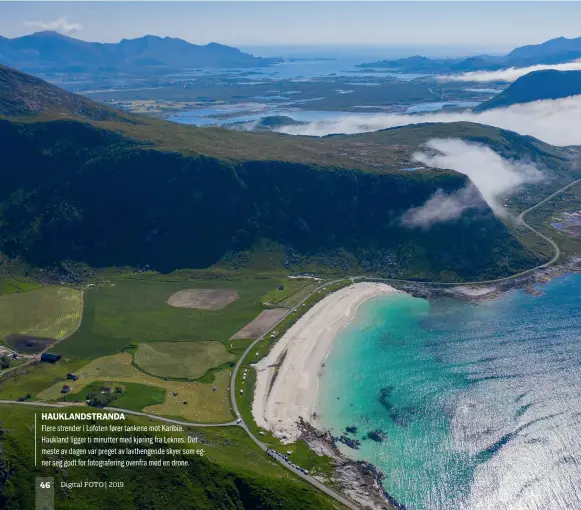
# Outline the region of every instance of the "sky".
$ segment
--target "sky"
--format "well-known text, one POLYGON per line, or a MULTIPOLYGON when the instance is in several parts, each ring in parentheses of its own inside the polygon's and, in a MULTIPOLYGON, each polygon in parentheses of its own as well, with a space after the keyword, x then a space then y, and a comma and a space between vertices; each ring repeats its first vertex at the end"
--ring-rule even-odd
POLYGON ((435 1, 423 2, 264 2, 224 1, 206 2, 77 2, 21 1, 17 2, 0 2, 0 34, 6 37, 15 37, 43 29, 55 29, 77 38, 91 41, 116 42, 123 38, 133 38, 148 34, 183 38, 191 43, 204 44, 213 41, 245 48, 258 47, 289 46, 353 45, 364 46, 399 46, 420 52, 424 49, 438 49, 447 54, 469 54, 475 51, 503 52, 524 44, 535 44, 558 36, 581 37, 581 2, 477 2, 473 1, 439 2, 435 1))

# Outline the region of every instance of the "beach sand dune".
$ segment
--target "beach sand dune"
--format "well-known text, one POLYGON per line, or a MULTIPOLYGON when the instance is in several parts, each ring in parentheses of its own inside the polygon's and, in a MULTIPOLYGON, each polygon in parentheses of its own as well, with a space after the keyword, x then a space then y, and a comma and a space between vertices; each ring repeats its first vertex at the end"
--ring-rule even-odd
POLYGON ((268 356, 264 358, 256 365, 257 379, 252 411, 256 422, 259 426, 271 431, 285 442, 295 441, 299 434, 296 422, 300 416, 306 421, 313 423, 318 387, 324 364, 335 337, 354 317, 359 306, 365 301, 373 297, 399 292, 392 287, 382 283, 363 282, 354 284, 334 292, 315 305, 286 332, 271 350, 268 356))

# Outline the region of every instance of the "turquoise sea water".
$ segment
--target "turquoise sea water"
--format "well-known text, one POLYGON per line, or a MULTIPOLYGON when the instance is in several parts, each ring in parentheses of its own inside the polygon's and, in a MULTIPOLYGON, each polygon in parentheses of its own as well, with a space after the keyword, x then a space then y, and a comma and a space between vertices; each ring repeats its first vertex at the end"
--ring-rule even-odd
POLYGON ((384 488, 409 509, 446 510, 542 510, 581 509, 581 275, 569 275, 538 287, 544 294, 535 297, 518 290, 489 302, 475 303, 439 298, 428 301, 402 294, 370 300, 361 306, 354 321, 339 335, 327 360, 319 390, 317 411, 320 426, 331 429, 335 437, 343 434, 348 425, 358 426, 357 434, 348 436, 361 440, 361 450, 341 449, 352 457, 370 461, 385 472, 384 488), (380 443, 362 437, 378 428, 388 437, 380 443))

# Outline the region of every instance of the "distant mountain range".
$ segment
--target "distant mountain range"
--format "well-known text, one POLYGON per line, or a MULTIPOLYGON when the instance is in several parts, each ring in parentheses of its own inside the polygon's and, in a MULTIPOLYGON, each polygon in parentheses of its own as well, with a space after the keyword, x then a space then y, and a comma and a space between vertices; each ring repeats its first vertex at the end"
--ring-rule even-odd
POLYGON ((561 37, 536 45, 530 45, 516 48, 504 56, 479 55, 467 58, 451 59, 433 59, 421 56, 416 56, 393 60, 385 60, 361 64, 357 67, 368 68, 390 68, 406 72, 446 73, 465 72, 480 70, 494 70, 511 67, 525 67, 540 64, 554 64, 572 61, 581 57, 581 38, 569 39, 561 37))
POLYGON ((581 37, 570 39, 564 37, 560 37, 535 45, 530 45, 519 47, 511 51, 507 56, 510 59, 519 59, 523 60, 527 59, 540 60, 543 61, 538 63, 553 63, 566 61, 581 58, 581 37))
POLYGON ((567 71, 543 70, 530 73, 518 79, 506 89, 498 95, 474 108, 474 111, 483 111, 495 108, 506 107, 515 104, 524 103, 546 99, 555 99, 577 95, 581 94, 581 71, 567 71))
POLYGON ((11 39, 0 36, 0 63, 15 68, 29 72, 61 72, 136 71, 157 68, 242 67, 254 67, 267 66, 281 61, 283 59, 256 57, 229 46, 213 43, 205 45, 195 45, 179 38, 161 37, 149 35, 134 39, 124 39, 117 43, 108 43, 88 42, 66 36, 56 32, 45 31, 11 39))

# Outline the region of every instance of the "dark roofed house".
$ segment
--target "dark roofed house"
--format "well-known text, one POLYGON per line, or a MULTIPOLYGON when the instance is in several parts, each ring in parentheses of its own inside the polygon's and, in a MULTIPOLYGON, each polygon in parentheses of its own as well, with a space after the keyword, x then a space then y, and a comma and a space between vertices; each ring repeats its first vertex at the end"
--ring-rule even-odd
POLYGON ((68 373, 67 375, 67 379, 71 380, 76 381, 79 379, 79 376, 73 373, 68 373))
POLYGON ((40 360, 41 362, 45 362, 54 363, 60 360, 62 357, 61 355, 50 353, 42 353, 41 356, 40 360))

